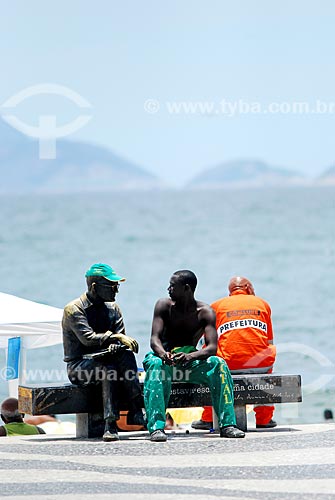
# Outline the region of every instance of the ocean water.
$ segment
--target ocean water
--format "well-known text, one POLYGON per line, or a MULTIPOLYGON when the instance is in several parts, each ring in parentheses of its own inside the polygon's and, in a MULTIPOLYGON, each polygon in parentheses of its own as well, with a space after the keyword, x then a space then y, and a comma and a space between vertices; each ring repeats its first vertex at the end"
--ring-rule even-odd
MULTIPOLYGON (((275 343, 279 347, 275 372, 296 373, 303 375, 303 403, 278 405, 277 420, 281 423, 322 421, 324 408, 335 408, 335 188, 291 188, 266 190, 141 192, 71 195, 1 196, 0 201, 0 272, 1 280, 0 291, 59 307, 81 294, 85 289, 85 271, 94 262, 107 262, 128 279, 121 287, 117 300, 123 311, 128 334, 137 338, 140 344, 139 365, 148 349, 153 308, 156 300, 166 294, 169 278, 176 269, 192 269, 198 277, 197 298, 209 303, 226 294, 228 281, 232 275, 246 275, 253 283, 257 294, 267 300, 272 308, 275 343)), ((50 370, 50 379, 55 380, 55 373, 62 372, 66 381, 61 345, 49 348, 29 351, 28 369, 50 370)), ((0 380, 0 396, 5 397, 6 383, 0 380)), ((0 352, 0 364, 4 365, 4 353, 0 352)))

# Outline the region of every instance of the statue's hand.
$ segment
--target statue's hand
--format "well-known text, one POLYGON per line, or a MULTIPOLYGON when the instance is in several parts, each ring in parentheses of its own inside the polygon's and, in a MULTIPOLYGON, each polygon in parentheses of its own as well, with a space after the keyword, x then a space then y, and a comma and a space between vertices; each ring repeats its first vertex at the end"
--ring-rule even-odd
POLYGON ((111 337, 114 339, 118 339, 122 344, 126 346, 130 349, 135 353, 138 353, 139 351, 139 346, 137 341, 131 337, 123 334, 115 334, 111 337))
POLYGON ((115 354, 119 352, 123 347, 123 345, 119 343, 113 344, 115 343, 113 343, 108 346, 108 350, 111 354, 115 354))

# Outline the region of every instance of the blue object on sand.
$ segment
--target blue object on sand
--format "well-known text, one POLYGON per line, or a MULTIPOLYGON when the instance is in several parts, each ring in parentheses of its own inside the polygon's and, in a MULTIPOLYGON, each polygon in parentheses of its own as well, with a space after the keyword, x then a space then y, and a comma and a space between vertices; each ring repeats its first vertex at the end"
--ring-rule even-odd
POLYGON ((18 337, 8 338, 8 346, 7 363, 6 376, 6 380, 11 380, 19 378, 19 368, 20 346, 21 339, 18 337))

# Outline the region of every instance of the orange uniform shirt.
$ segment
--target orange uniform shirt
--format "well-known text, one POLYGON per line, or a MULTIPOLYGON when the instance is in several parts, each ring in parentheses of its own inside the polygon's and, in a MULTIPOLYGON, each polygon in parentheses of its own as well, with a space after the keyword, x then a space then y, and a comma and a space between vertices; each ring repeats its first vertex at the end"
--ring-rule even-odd
POLYGON ((210 305, 216 311, 216 325, 218 336, 218 346, 217 355, 224 358, 231 370, 266 367, 270 367, 274 364, 276 353, 275 346, 271 345, 273 339, 273 335, 271 317, 271 309, 268 303, 262 299, 256 296, 247 294, 242 291, 236 291, 231 295, 218 300, 210 305))

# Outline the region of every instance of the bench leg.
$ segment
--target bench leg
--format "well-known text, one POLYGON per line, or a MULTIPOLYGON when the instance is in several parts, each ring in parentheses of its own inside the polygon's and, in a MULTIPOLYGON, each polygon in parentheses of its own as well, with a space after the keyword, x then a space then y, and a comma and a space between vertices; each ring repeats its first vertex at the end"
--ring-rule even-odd
POLYGON ((247 431, 247 419, 246 406, 244 405, 236 405, 234 408, 236 419, 236 424, 239 429, 245 432, 247 431))
MULTIPOLYGON (((236 424, 238 428, 246 432, 247 430, 247 419, 246 406, 242 405, 235 405, 234 408, 236 420, 236 424)), ((216 431, 220 431, 218 419, 216 413, 212 407, 213 430, 214 429, 216 431)))
POLYGON ((104 432, 105 422, 102 413, 88 413, 84 414, 76 414, 76 438, 102 438, 104 432))
POLYGON ((220 430, 219 425, 218 418, 216 413, 213 407, 212 408, 212 416, 213 424, 213 428, 215 431, 219 431, 220 430))

